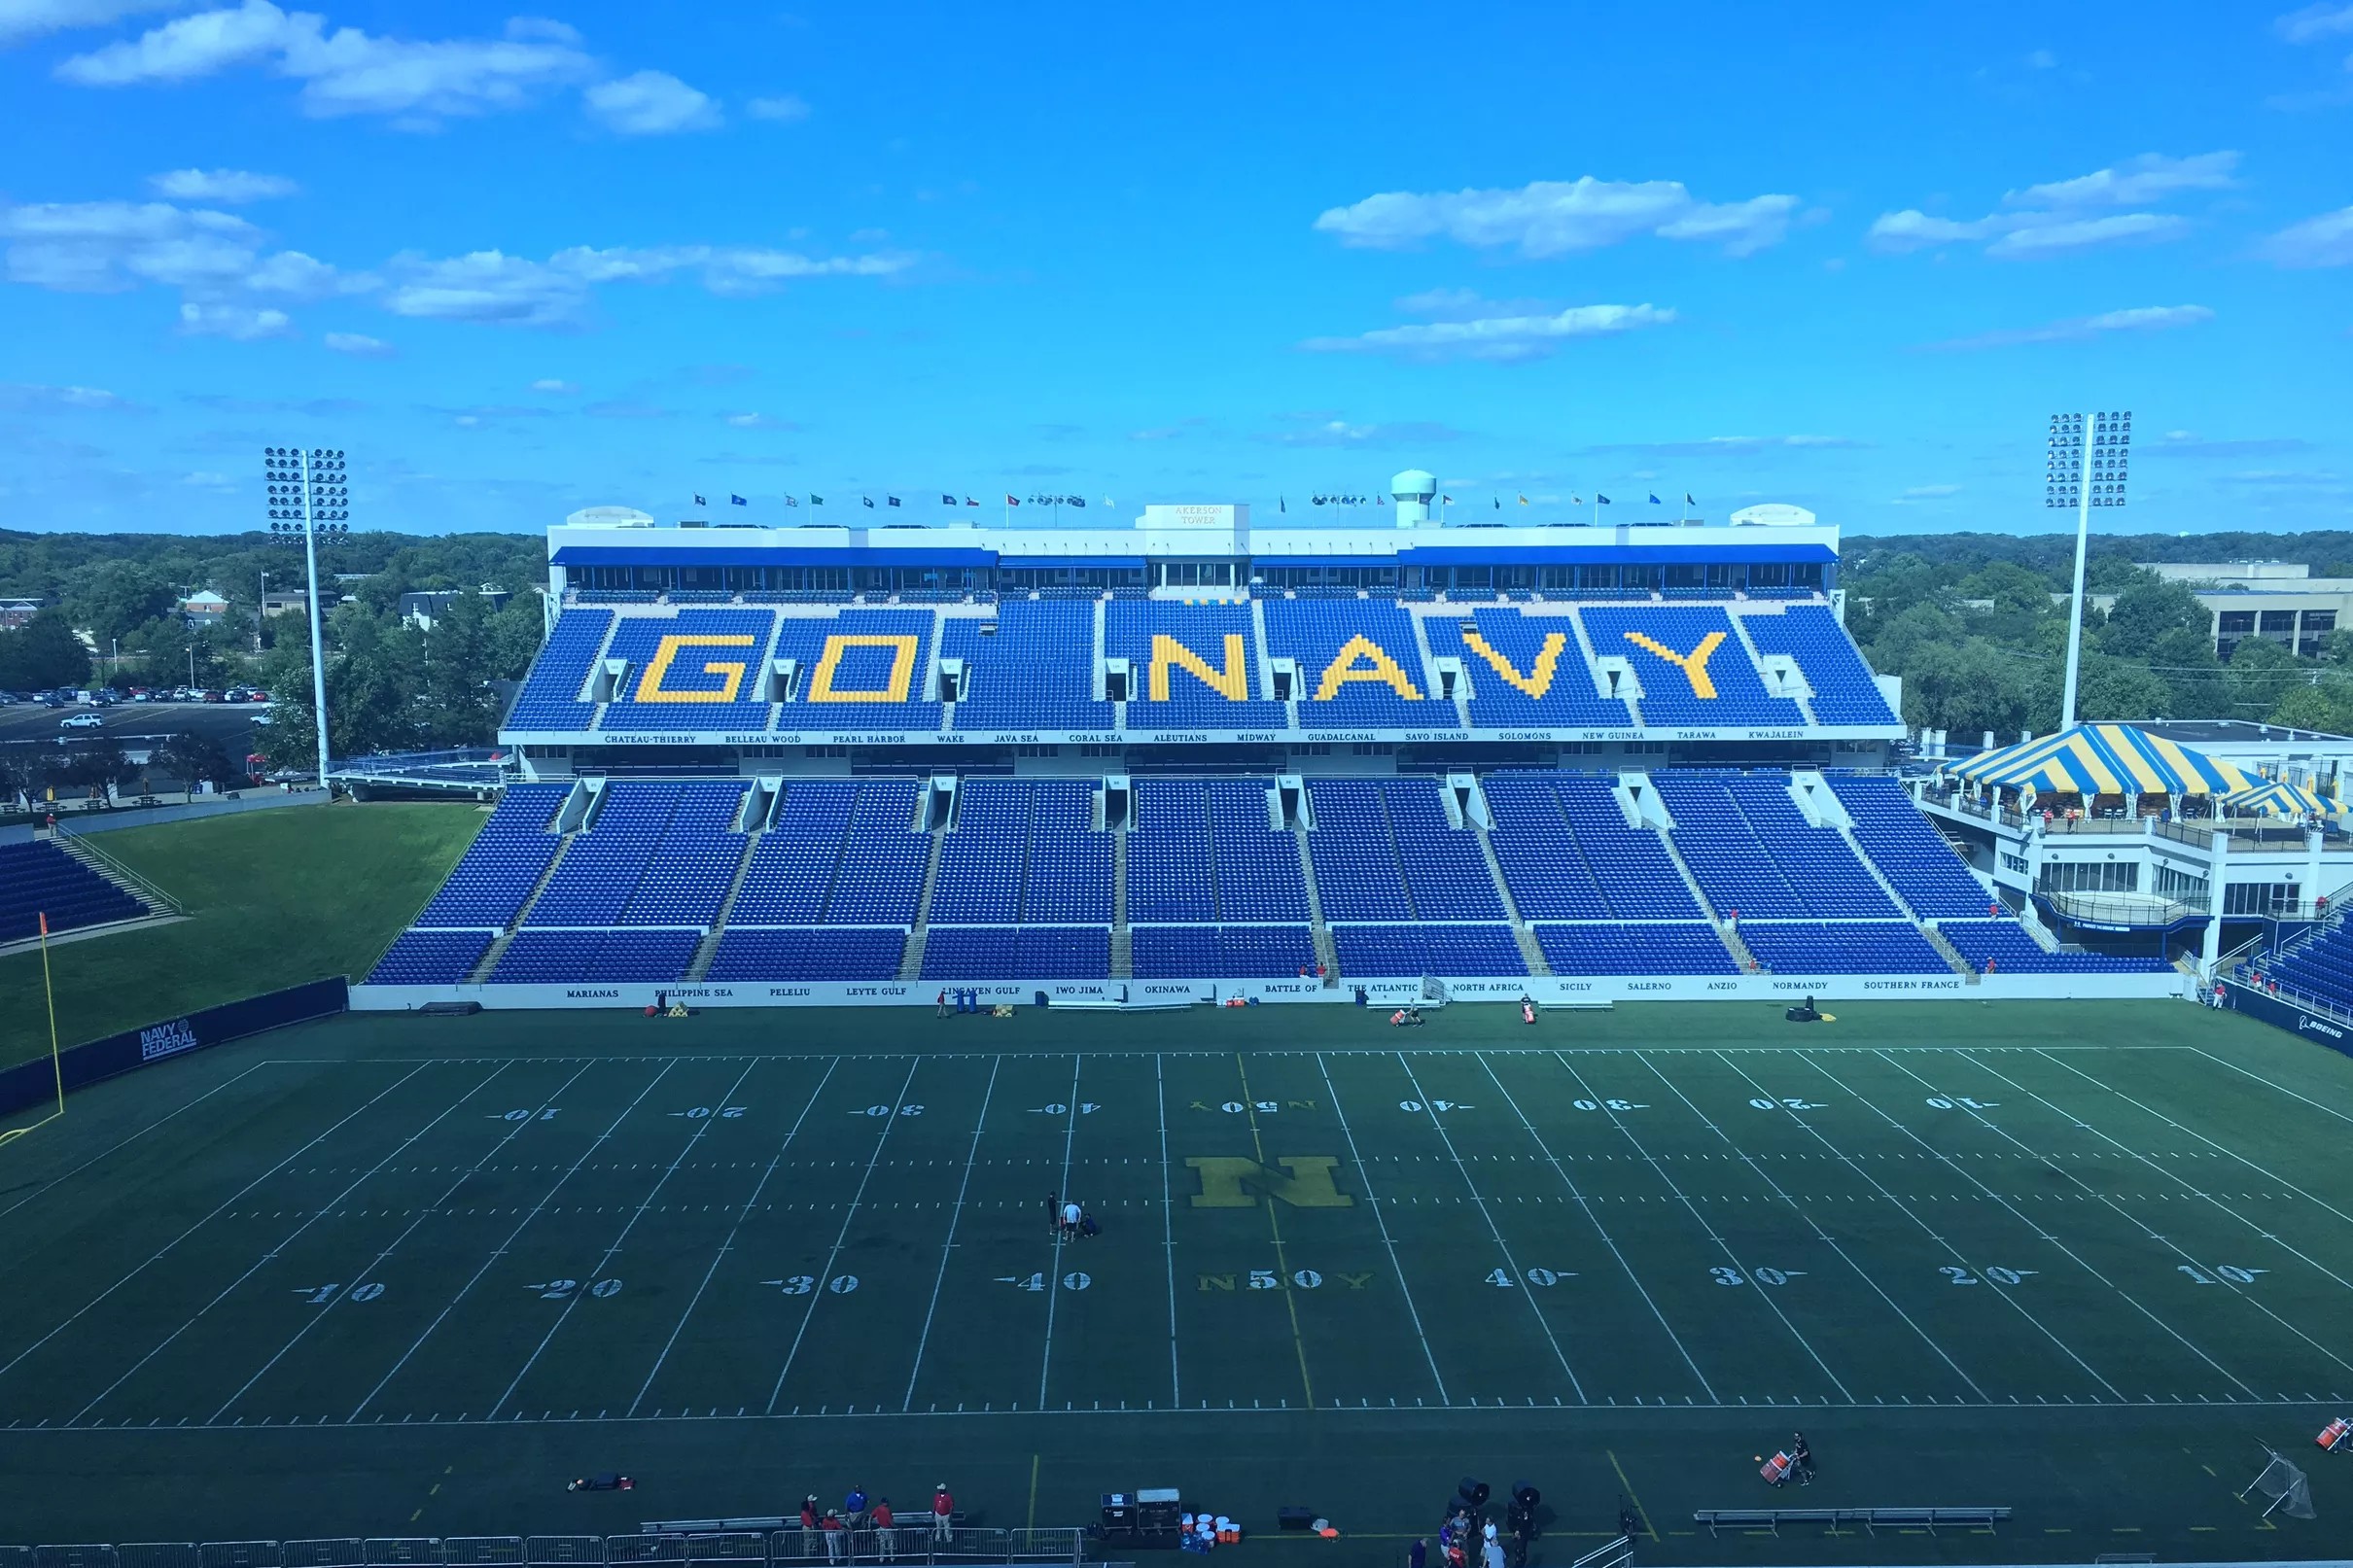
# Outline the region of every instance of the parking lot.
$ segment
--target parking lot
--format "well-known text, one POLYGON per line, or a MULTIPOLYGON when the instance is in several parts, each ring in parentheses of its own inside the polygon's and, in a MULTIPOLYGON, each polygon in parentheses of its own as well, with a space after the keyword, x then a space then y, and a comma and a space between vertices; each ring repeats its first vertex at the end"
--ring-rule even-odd
POLYGON ((256 716, 272 711, 263 704, 125 703, 105 707, 51 707, 28 703, 0 706, 0 744, 39 740, 110 738, 128 746, 144 739, 158 740, 189 731, 216 740, 234 756, 243 756, 248 749, 256 716), (78 714, 96 715, 101 723, 95 728, 66 729, 60 721, 78 714))

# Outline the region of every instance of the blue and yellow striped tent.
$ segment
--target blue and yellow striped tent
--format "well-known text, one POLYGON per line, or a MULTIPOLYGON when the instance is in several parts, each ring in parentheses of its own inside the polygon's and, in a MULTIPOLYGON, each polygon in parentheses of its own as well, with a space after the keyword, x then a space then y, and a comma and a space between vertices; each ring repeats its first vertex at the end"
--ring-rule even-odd
POLYGON ((2308 786, 2276 780, 2259 780, 2253 787, 2227 795, 2218 804, 2225 815, 2247 816, 2273 816, 2290 819, 2303 819, 2336 814, 2338 805, 2308 786))
POLYGON ((2085 796, 2111 795, 2226 796, 2251 790, 2267 782, 2252 771, 2125 724, 2083 724, 2053 735, 1982 753, 1948 767, 1945 772, 1965 781, 2033 793, 2077 793, 2085 796))

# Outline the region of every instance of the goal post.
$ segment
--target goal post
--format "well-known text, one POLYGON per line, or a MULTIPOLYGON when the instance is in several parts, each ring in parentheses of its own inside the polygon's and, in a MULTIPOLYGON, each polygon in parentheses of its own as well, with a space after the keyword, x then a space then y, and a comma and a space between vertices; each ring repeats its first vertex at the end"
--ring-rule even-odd
POLYGON ((40 941, 48 1028, 52 1045, 53 1079, 55 1093, 54 1108, 47 1115, 34 1122, 16 1128, 0 1130, 0 1148, 63 1116, 65 1107, 61 1063, 55 1020, 53 991, 47 940, 49 928, 45 911, 37 916, 40 941))

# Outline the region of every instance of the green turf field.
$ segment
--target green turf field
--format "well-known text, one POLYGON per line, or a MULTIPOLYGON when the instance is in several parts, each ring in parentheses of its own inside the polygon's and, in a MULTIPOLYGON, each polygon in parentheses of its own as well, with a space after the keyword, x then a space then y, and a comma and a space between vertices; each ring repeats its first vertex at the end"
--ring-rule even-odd
POLYGON ((2282 1033, 2179 1003, 2003 1004, 1846 1003, 1837 1023, 1800 1030, 1765 1009, 1658 1005, 1520 1023, 1510 1008, 1452 1008, 1414 1033, 1342 1007, 933 1020, 929 1011, 351 1018, 214 1051, 86 1093, 66 1120, 0 1152, 0 1470, 14 1486, 0 1540, 160 1539, 631 1530, 640 1518, 773 1512, 858 1481, 906 1501, 946 1478, 985 1523, 1085 1523, 1101 1491, 1166 1483, 1267 1532, 1280 1503, 1326 1510, 1350 1534, 1339 1546, 1264 1542, 1257 1553, 1392 1563, 1463 1474, 1537 1481, 1560 1516, 1540 1560, 1563 1563, 1597 1542, 1621 1491, 1639 1499, 1656 1562, 2086 1561, 2102 1551, 2218 1560, 2330 1555, 2353 1514, 2353 1457, 2318 1453, 2312 1433, 2353 1403, 2353 1062, 2282 1033), (2006 1504, 2018 1517, 1998 1536, 1708 1539, 1691 1510, 1769 1504, 2006 1504), (2310 1470, 2320 1519, 2267 1526, 2235 1498, 2272 1444, 2310 1470), (1823 1464, 1814 1488, 1768 1493, 1750 1461, 1803 1426, 1823 1464), (1065 1191, 1090 1205, 1104 1234, 1067 1244, 1049 1233, 1044 1199, 1065 1191), (634 1472, 635 1493, 568 1498, 562 1479, 605 1467, 634 1472))
MULTIPOLYGON (((439 887, 486 819, 473 804, 430 802, 297 807, 112 831, 91 837, 92 844, 181 902, 191 919, 173 923, 52 945, 50 959, 57 993, 57 1028, 66 1046, 252 994, 342 973, 359 979, 439 887)), ((0 960, 0 1067, 49 1052, 48 1023, 40 1008, 41 958, 26 952, 0 960)))

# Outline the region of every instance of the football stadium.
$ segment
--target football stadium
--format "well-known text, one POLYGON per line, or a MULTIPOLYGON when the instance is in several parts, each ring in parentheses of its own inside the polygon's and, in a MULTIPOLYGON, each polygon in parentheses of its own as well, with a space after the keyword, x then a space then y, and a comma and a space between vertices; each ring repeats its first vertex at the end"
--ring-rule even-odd
MULTIPOLYGON (((486 760, 372 758, 337 772, 353 820, 441 793, 473 819, 448 873, 369 964, 25 1063, 0 1162, 1 1568, 357 1568, 401 1564, 1132 1560, 1172 1549, 1416 1564, 1458 1508, 1538 1564, 2240 1562, 2340 1557, 2353 1411, 2353 1092, 2345 929, 2328 907, 2353 857, 2331 802, 2265 757, 2104 723, 1946 756, 1951 737, 1913 736, 1843 626, 1838 530, 1789 506, 1677 527, 1440 527, 1431 476, 1408 470, 1384 527, 1270 523, 1239 505, 1152 505, 1125 526, 720 529, 596 508, 548 531, 547 633, 486 760)), ((79 837, 8 847, 11 939, 170 922, 168 896, 79 837)))

